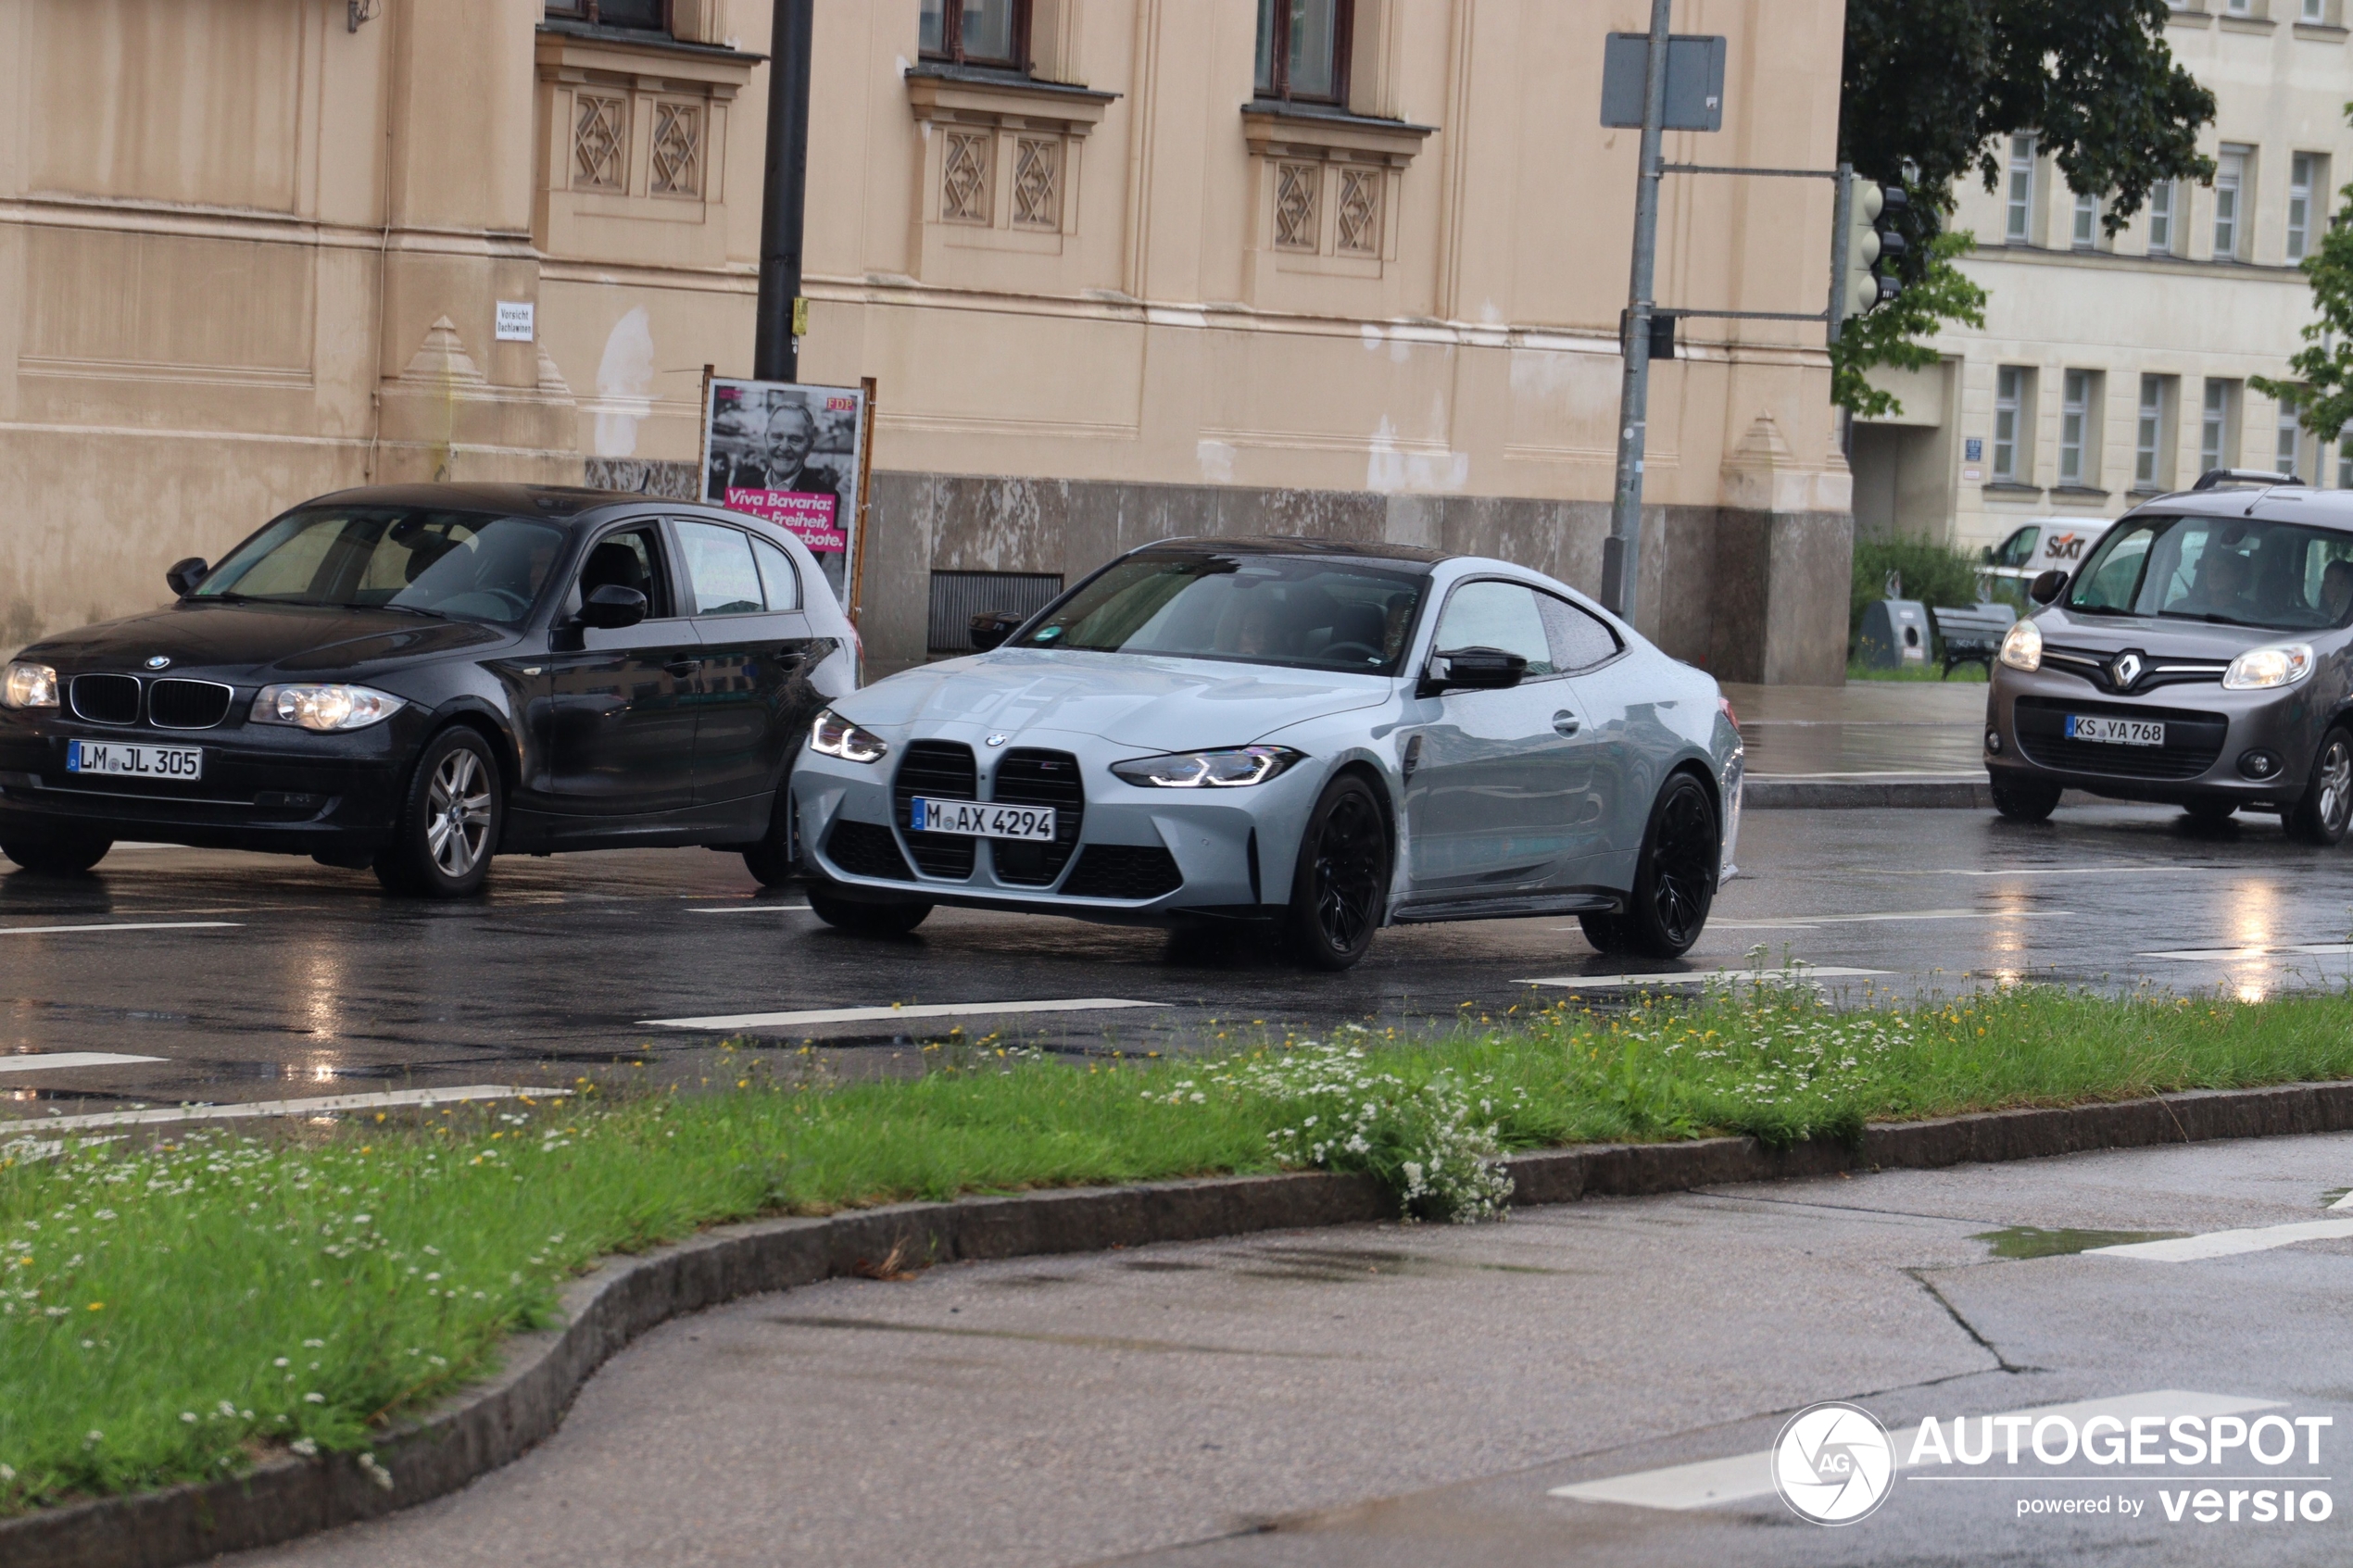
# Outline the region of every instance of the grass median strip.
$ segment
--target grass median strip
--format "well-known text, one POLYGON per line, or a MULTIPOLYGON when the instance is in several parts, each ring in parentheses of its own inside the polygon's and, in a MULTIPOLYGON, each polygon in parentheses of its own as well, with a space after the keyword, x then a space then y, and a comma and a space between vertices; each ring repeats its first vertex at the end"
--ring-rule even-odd
POLYGON ((736 1070, 703 1093, 608 1093, 359 1115, 333 1126, 161 1128, 154 1140, 0 1142, 0 1512, 232 1473, 276 1450, 365 1449, 384 1424, 485 1374, 508 1334, 548 1321, 563 1282, 608 1254, 643 1249, 724 1221, 964 1194, 1315 1166, 1375 1173, 1425 1218, 1479 1218, 1506 1200, 1492 1158, 1505 1149, 1747 1132, 1773 1142, 1858 1135, 1865 1123, 1998 1108, 2140 1098, 2155 1092, 2353 1077, 2353 1000, 2339 993, 2243 1004, 2212 997, 2119 998, 2028 988, 1928 1004, 1835 1009, 1807 985, 1653 997, 1606 1015, 1567 1006, 1465 1020, 1446 1039, 1408 1045, 1363 1029, 1312 1042, 1212 1030, 1205 1055, 1071 1064, 988 1042, 932 1052, 933 1070, 912 1081, 837 1083, 811 1057, 736 1051, 736 1070))

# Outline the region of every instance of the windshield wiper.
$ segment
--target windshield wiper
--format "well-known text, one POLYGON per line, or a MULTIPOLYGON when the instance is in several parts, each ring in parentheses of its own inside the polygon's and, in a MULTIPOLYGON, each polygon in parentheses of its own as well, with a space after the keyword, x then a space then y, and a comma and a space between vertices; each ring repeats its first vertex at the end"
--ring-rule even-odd
POLYGON ((349 603, 340 604, 333 608, 356 610, 389 610, 447 621, 453 619, 444 612, 413 605, 406 605, 387 601, 380 604, 349 603))

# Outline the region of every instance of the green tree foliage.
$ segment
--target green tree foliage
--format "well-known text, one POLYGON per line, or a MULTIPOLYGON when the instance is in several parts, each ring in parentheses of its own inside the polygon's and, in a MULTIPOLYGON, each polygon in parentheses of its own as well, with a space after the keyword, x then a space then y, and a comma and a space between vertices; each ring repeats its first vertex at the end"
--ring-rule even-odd
POLYGON ((1833 402, 1863 419, 1901 413, 1900 400, 1868 382, 1865 371, 1876 364, 1918 370, 1936 364, 1940 356, 1923 341, 1947 320, 1982 328, 1986 292, 1953 265, 1953 260, 1975 246, 1972 232, 1959 231, 1935 235, 1930 242, 1923 273, 1893 302, 1843 325, 1840 338, 1832 346, 1833 402))
POLYGON ((1844 329, 1859 340, 1838 353, 1837 402, 1860 415, 1894 411, 1861 377, 1870 364, 1925 364, 1934 358, 1917 343, 1948 319, 1978 324, 1984 296, 1950 266, 1960 250, 1935 243, 1957 182, 1974 170, 1990 190, 1999 188, 2008 134, 2031 131, 2074 190, 2105 195, 2104 227, 2112 234, 2140 210, 2153 184, 2180 177, 2209 183, 2215 164, 2196 150, 2196 134, 2215 117, 2214 96, 2174 61, 2165 39, 2167 0, 1847 0, 1839 156, 1868 179, 1906 185, 1911 204, 1902 227, 1910 248, 1900 269, 1906 287, 1929 297, 1882 329, 1869 324, 1902 308, 1902 301, 1844 329))

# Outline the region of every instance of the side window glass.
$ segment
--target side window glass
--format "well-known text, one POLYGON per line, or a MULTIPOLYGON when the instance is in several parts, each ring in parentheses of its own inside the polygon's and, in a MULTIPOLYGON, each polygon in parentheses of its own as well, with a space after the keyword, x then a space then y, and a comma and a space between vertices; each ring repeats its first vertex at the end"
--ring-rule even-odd
POLYGON ((767 541, 753 537, 752 546, 764 592, 767 608, 773 612, 800 608, 799 588, 797 574, 787 553, 767 541))
POLYGON ((749 537, 737 529, 707 523, 681 521, 677 525, 693 615, 701 616, 758 612, 764 608, 763 593, 749 537))
POLYGON ((2039 529, 2032 526, 2019 528, 2001 547, 1996 564, 2010 567, 2022 567, 2030 558, 2039 536, 2039 529))
POLYGON ((1451 596, 1438 627, 1434 651, 1443 652, 1470 647, 1488 647, 1520 655, 1528 660, 1528 676, 1557 674, 1535 591, 1517 583, 1490 581, 1464 583, 1451 596))
POLYGON ((1616 634, 1605 624, 1579 608, 1550 595, 1537 595, 1538 602, 1554 669, 1567 673, 1592 668, 1615 657, 1622 647, 1616 634))
POLYGON ((593 546, 582 569, 577 596, 583 600, 598 586, 618 585, 643 593, 648 600, 648 619, 663 619, 673 615, 658 533, 650 525, 608 535, 593 546))

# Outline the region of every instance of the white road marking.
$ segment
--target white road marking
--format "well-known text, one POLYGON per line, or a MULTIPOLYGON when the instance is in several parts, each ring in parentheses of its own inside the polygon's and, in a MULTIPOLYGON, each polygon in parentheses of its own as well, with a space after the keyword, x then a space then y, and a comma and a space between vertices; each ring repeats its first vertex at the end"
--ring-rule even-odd
POLYGON ((1818 980, 1880 976, 1891 972, 1882 970, 1830 966, 1808 966, 1799 969, 1759 972, 1730 969, 1677 972, 1541 977, 1517 980, 1514 984, 1576 989, 1598 989, 1649 985, 1699 984, 1714 980, 1744 981, 1768 980, 1791 984, 1818 980))
MULTIPOLYGON (((1665 1510, 1682 1511, 1769 1496, 1775 1491, 1770 1450, 1658 1469, 1553 1488, 1549 1496, 1665 1510)), ((2158 1391, 2000 1412, 2038 1421, 2046 1416, 2062 1416, 2080 1424, 2095 1415, 2108 1415, 2128 1424, 2134 1416, 2224 1415, 2281 1407, 2283 1401, 2174 1390, 2158 1391)), ((1891 1434, 1897 1469, 1909 1469, 1908 1457, 1920 1427, 1914 1425, 1891 1434)))
POLYGON ((1170 1004, 1120 998, 1088 997, 1025 1001, 858 1007, 637 1021, 641 1025, 701 1030, 723 1030, 971 1016, 1163 1008, 1170 1004))
POLYGON ((2349 1190, 2330 1206, 2330 1210, 2334 1211, 2353 1210, 2353 1190, 2349 1190))
POLYGON ((1841 875, 1940 876, 1995 877, 2038 875, 2114 875, 2120 873, 2178 873, 2212 874, 2215 871, 2230 869, 2210 864, 2150 864, 2136 862, 2120 862, 2087 867, 2019 867, 2001 869, 1939 869, 1859 868, 1842 870, 1841 875))
POLYGON ((512 1085, 481 1085, 438 1089, 388 1091, 299 1099, 203 1105, 35 1119, 28 1118, 0 1119, 0 1138, 19 1131, 30 1135, 76 1128, 161 1124, 400 1108, 430 1108, 437 1105, 523 1098, 563 1098, 570 1090, 525 1088, 512 1085))
POLYGON ((63 925, 0 927, 0 935, 42 935, 127 931, 186 930, 240 928, 244 922, 215 921, 121 922, 63 925))
POLYGON ((151 1056, 92 1052, 51 1052, 0 1055, 0 1073, 19 1073, 162 1061, 169 1059, 151 1056))
POLYGON ((2087 1249, 2083 1256, 2122 1257, 2159 1262, 2186 1262, 2268 1250, 2312 1240, 2353 1239, 2353 1218, 2311 1220, 2270 1226, 2227 1230, 2164 1240, 2117 1245, 2087 1249))
POLYGON ((2305 956, 2342 956, 2353 953, 2353 943, 2317 943, 2296 945, 2253 946, 2233 948, 2168 950, 2138 953, 2136 957, 2187 961, 2250 961, 2274 957, 2305 956))
POLYGON ((757 912, 807 912, 812 906, 802 904, 754 904, 694 908, 687 912, 700 914, 733 914, 757 912))
POLYGON ((1716 919, 1708 922, 1708 929, 1808 929, 1828 924, 1951 920, 1993 920, 2072 917, 2073 911, 2042 910, 1935 909, 1931 910, 1881 912, 1841 915, 1801 915, 1781 919, 1730 920, 1716 919))

